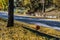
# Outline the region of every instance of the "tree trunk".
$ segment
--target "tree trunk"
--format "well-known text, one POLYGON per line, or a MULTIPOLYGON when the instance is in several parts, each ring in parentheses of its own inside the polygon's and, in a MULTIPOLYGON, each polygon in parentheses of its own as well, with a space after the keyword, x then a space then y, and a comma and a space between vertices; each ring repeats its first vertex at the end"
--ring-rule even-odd
POLYGON ((8 20, 7 27, 15 26, 14 25, 14 0, 9 0, 8 11, 8 20))

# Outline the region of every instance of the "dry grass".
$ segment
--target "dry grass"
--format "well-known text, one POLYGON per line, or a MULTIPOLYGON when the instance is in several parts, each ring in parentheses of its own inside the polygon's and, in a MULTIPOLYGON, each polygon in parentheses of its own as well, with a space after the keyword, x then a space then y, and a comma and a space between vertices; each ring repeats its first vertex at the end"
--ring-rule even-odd
POLYGON ((22 27, 23 26, 19 23, 16 23, 15 21, 15 25, 16 26, 7 28, 6 25, 7 24, 5 20, 1 20, 0 18, 0 40, 58 40, 56 38, 48 37, 43 35, 39 35, 37 34, 32 31, 26 29, 22 27))
MULTIPOLYGON (((50 35, 56 37, 60 38, 60 30, 56 30, 52 28, 47 27, 39 26, 39 29, 37 31, 50 35)), ((27 26, 29 28, 36 30, 36 27, 37 25, 24 23, 25 22, 17 22, 15 22, 19 24, 20 23, 22 25, 23 23, 23 26, 27 26)))

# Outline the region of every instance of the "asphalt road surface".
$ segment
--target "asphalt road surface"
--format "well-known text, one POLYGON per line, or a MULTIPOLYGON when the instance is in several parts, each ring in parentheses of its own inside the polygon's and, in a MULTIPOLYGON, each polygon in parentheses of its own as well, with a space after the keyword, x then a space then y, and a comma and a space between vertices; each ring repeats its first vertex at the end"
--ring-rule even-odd
MULTIPOLYGON (((34 24, 42 26, 49 27, 55 29, 60 30, 60 22, 56 21, 49 20, 37 18, 31 18, 27 16, 16 16, 15 14, 14 19, 16 20, 24 22, 31 24, 34 24)), ((6 18, 7 19, 8 18, 8 14, 7 14, 4 12, 0 12, 0 17, 2 18, 6 18)))

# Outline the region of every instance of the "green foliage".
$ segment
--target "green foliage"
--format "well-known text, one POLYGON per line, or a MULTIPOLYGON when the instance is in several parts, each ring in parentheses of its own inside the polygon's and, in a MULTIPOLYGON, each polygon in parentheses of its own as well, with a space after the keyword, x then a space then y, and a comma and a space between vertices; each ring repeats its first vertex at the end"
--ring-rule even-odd
POLYGON ((8 6, 8 0, 0 0, 0 3, 4 10, 6 10, 8 6))

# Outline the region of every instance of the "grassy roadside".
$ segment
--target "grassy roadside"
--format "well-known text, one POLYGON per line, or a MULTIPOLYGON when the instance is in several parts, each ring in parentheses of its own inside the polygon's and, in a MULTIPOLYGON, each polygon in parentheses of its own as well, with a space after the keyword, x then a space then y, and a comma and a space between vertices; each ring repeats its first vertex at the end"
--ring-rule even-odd
MULTIPOLYGON (((37 32, 33 32, 33 30, 31 31, 24 28, 22 27, 24 26, 26 26, 24 25, 20 22, 17 22, 15 21, 14 27, 7 28, 6 25, 7 24, 6 20, 0 19, 0 40, 56 40, 58 39, 54 38, 42 35, 43 34, 37 34, 37 32), (23 26, 22 26, 22 25, 23 25, 23 26)), ((35 25, 31 25, 29 26, 34 26, 35 25)), ((29 25, 28 23, 27 25, 29 25)), ((34 28, 35 27, 33 27, 33 28, 34 28)), ((46 30, 47 32, 47 29, 46 30)))
MULTIPOLYGON (((47 34, 55 37, 60 38, 60 31, 58 30, 53 29, 48 27, 39 26, 40 28, 36 31, 40 31, 39 32, 47 34)), ((33 24, 29 24, 22 22, 17 22, 16 20, 16 22, 21 24, 22 25, 28 27, 26 28, 30 28, 36 30, 37 25, 33 24)))

